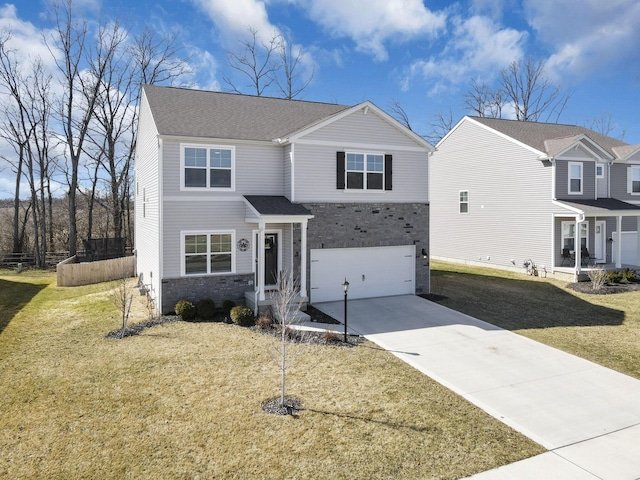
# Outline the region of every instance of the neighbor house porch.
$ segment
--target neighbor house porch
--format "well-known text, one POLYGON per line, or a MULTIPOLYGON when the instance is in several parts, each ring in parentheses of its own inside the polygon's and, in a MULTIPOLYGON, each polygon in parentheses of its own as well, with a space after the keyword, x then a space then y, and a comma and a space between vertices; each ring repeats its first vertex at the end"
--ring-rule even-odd
POLYGON ((562 207, 566 212, 554 214, 554 236, 553 240, 554 260, 554 273, 571 273, 576 281, 593 269, 618 270, 626 268, 637 269, 640 262, 640 243, 637 236, 640 231, 640 206, 614 199, 602 199, 566 201, 554 201, 555 205, 562 207))

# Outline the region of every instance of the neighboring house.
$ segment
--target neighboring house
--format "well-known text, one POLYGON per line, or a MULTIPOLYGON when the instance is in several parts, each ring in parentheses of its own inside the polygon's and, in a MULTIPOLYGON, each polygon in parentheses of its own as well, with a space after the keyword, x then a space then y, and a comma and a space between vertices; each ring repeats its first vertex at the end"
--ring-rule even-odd
POLYGON ((576 278, 582 269, 594 264, 608 264, 609 268, 640 265, 638 234, 640 230, 640 145, 632 145, 578 126, 471 117, 465 117, 436 145, 437 151, 430 159, 431 253, 434 258, 506 268, 520 267, 530 259, 540 271, 570 273, 576 278))
POLYGON ((135 245, 138 275, 163 313, 172 311, 178 300, 211 298, 218 302, 229 299, 255 307, 269 304, 269 290, 275 289, 282 272, 291 272, 300 282, 300 297, 311 302, 343 299, 343 280, 349 280, 349 298, 429 292, 428 229, 428 157, 433 147, 370 102, 349 106, 153 86, 143 87, 135 163, 135 245))

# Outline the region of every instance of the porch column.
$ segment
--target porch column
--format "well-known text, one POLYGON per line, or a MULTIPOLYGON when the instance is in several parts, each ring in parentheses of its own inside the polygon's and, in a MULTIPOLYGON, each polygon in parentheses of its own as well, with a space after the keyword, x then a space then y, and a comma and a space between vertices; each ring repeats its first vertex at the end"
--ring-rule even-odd
POLYGON ((581 224, 576 216, 574 232, 574 245, 575 267, 576 275, 580 274, 581 268, 581 229, 580 231, 581 224))
MULTIPOLYGON (((258 266, 257 270, 258 280, 258 297, 259 301, 265 301, 265 223, 262 219, 259 223, 258 244, 257 246, 258 250, 258 266)), ((256 311, 258 307, 256 304, 256 311)))
POLYGON ((640 216, 636 216, 637 224, 636 232, 637 241, 637 261, 639 265, 640 263, 640 216))
POLYGON ((621 268, 622 243, 622 216, 618 215, 616 218, 616 222, 617 236, 615 248, 616 248, 616 268, 621 268))
POLYGON ((301 228, 301 253, 300 251, 301 258, 300 269, 301 267, 300 276, 300 297, 307 297, 307 219, 300 222, 301 228))

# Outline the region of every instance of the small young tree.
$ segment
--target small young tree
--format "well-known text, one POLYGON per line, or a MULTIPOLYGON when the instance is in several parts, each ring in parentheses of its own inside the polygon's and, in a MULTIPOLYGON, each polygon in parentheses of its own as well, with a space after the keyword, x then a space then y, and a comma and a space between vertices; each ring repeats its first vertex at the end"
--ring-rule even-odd
POLYGON ((124 338, 126 332, 127 324, 133 300, 133 294, 135 286, 130 279, 130 275, 123 264, 116 288, 112 291, 111 298, 113 302, 118 309, 120 313, 122 321, 122 329, 120 338, 124 338))
MULTIPOLYGON (((280 373, 281 382, 280 403, 280 407, 288 407, 285 403, 286 395, 286 372, 293 362, 295 355, 293 348, 293 338, 291 327, 300 322, 298 315, 301 305, 301 299, 298 294, 298 283, 291 274, 284 273, 280 280, 279 289, 273 293, 271 297, 274 302, 272 308, 275 318, 275 322, 279 330, 279 335, 278 362, 280 373)), ((299 344, 302 340, 302 334, 295 337, 299 344)))

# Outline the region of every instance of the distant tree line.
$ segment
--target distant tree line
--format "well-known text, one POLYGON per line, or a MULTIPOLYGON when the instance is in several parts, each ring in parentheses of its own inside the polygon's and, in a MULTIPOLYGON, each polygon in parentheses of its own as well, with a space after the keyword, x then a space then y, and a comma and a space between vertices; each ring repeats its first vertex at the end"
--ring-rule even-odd
POLYGON ((75 15, 73 0, 63 0, 50 3, 47 13, 50 29, 42 36, 50 57, 29 57, 11 47, 12 31, 0 31, 0 136, 12 151, 1 158, 15 175, 15 186, 11 208, 11 252, 33 252, 38 266, 44 266, 46 251, 53 249, 68 250, 71 256, 78 252, 78 240, 96 235, 132 239, 132 172, 141 84, 171 83, 188 71, 187 62, 179 57, 175 36, 161 36, 150 27, 135 36, 114 19, 97 24, 75 15), (60 199, 55 197, 53 190, 54 181, 66 184, 66 221, 64 226, 60 224, 60 199), (54 64, 53 71, 44 66, 54 64), (29 192, 22 192, 25 184, 29 192))

